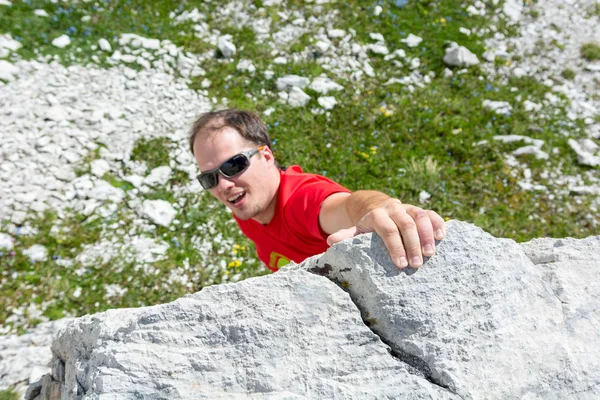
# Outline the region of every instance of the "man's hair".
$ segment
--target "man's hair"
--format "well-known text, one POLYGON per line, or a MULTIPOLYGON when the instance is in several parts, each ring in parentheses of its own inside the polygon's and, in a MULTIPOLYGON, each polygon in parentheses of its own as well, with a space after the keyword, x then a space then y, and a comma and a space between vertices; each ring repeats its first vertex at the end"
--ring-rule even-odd
POLYGON ((236 130, 243 138, 256 144, 270 146, 271 142, 269 134, 265 125, 259 117, 255 113, 248 111, 233 109, 224 109, 226 110, 213 111, 202 114, 194 123, 190 132, 189 143, 192 154, 194 154, 194 143, 198 135, 215 133, 226 127, 230 127, 236 130))

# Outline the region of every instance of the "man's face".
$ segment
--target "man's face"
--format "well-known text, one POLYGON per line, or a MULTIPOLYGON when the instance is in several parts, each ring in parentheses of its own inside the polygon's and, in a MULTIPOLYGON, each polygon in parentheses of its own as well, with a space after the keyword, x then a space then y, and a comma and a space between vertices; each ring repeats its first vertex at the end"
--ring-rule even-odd
MULTIPOLYGON (((250 165, 243 173, 231 178, 226 178, 219 173, 217 186, 208 191, 227 207, 241 220, 253 218, 262 223, 270 222, 274 209, 275 199, 279 183, 279 174, 270 149, 267 147, 250 158, 250 165)), ((217 132, 209 134, 201 133, 194 142, 194 154, 200 171, 212 170, 219 167, 231 157, 240 153, 258 147, 255 143, 245 140, 234 128, 226 127, 217 132)))

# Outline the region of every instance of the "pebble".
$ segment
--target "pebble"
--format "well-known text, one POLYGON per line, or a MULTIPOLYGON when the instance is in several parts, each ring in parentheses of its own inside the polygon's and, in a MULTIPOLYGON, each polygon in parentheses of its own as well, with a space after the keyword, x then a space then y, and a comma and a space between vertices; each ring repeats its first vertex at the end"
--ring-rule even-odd
POLYGON ((69 45, 70 45, 71 41, 68 35, 62 35, 52 40, 52 45, 59 48, 63 48, 69 45))
POLYGON ((302 107, 306 105, 310 101, 311 97, 303 91, 299 87, 293 86, 290 90, 288 98, 288 104, 293 107, 302 107))
POLYGON ((478 58, 466 48, 463 46, 452 46, 447 48, 445 54, 443 58, 443 62, 447 65, 453 67, 467 67, 479 64, 478 58))
POLYGON ((36 244, 23 251, 23 254, 28 257, 34 262, 39 261, 46 261, 46 260, 48 256, 48 252, 45 246, 37 244, 36 244))

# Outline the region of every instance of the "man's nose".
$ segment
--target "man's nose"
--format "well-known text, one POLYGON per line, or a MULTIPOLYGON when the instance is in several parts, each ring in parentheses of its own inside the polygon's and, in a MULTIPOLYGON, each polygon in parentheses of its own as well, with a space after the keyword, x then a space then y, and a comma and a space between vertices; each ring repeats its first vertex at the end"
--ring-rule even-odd
POLYGON ((218 190, 224 191, 234 186, 236 184, 229 179, 231 178, 227 178, 222 175, 223 174, 218 174, 218 178, 219 180, 217 186, 218 190))

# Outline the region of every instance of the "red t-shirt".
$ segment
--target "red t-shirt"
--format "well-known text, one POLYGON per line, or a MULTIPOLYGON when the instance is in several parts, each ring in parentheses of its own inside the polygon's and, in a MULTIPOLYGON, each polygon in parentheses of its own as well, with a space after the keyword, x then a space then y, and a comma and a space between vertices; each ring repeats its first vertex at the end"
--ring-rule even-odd
POLYGON ((281 172, 281 180, 278 192, 274 217, 266 226, 253 219, 242 221, 234 216, 243 233, 255 243, 258 255, 268 268, 274 272, 291 261, 299 263, 311 256, 325 252, 328 247, 326 240, 329 235, 321 229, 319 222, 319 214, 322 202, 329 196, 335 193, 342 192, 351 193, 348 189, 320 175, 303 173, 299 166, 294 165, 281 172))

